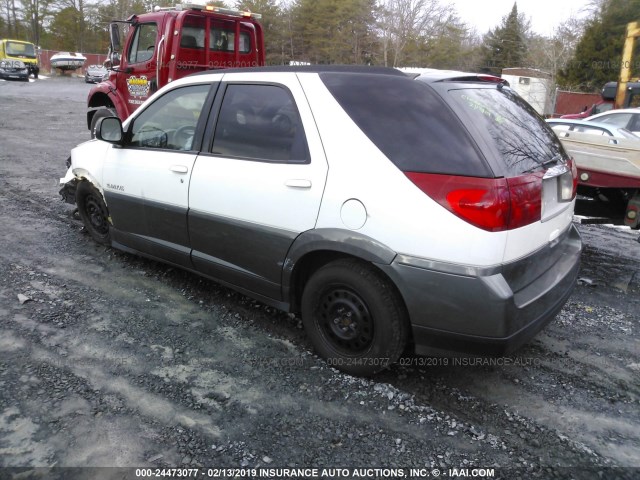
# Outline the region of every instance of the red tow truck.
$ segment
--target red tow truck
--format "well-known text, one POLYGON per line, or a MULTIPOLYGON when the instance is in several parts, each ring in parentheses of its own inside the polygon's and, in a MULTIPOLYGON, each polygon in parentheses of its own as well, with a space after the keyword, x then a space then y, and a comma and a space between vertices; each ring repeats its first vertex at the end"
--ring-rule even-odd
POLYGON ((259 14, 217 7, 200 5, 178 5, 174 7, 162 8, 156 7, 153 12, 130 16, 127 20, 111 22, 109 58, 106 63, 110 69, 108 78, 91 89, 88 98, 87 125, 93 137, 96 123, 101 117, 116 116, 124 120, 158 89, 170 82, 195 72, 214 69, 264 66, 264 37, 259 14), (124 45, 120 40, 122 30, 126 30, 124 45))

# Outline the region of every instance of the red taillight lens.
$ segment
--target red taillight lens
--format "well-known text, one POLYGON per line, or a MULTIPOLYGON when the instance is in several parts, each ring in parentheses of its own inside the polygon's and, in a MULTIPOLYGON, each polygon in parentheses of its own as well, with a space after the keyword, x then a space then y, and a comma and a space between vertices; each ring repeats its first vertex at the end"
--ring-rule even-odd
POLYGON ((536 173, 506 179, 509 187, 510 200, 511 208, 508 229, 515 229, 532 223, 541 219, 542 201, 542 183, 543 173, 536 173))
POLYGON ((445 208, 464 220, 484 230, 495 232, 518 228, 540 220, 541 216, 542 174, 538 173, 509 178, 481 178, 410 172, 405 172, 406 176, 425 193, 445 208))

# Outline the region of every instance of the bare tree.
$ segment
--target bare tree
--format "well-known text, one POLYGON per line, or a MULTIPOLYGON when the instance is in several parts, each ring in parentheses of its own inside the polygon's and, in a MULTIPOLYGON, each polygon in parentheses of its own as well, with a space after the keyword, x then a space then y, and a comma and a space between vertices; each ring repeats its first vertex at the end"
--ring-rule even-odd
POLYGON ((455 9, 450 5, 441 4, 439 0, 381 0, 379 8, 380 12, 379 33, 381 41, 384 65, 389 66, 389 55, 393 56, 392 66, 397 67, 402 61, 404 51, 408 43, 419 38, 429 39, 437 35, 443 25, 455 15, 455 9))

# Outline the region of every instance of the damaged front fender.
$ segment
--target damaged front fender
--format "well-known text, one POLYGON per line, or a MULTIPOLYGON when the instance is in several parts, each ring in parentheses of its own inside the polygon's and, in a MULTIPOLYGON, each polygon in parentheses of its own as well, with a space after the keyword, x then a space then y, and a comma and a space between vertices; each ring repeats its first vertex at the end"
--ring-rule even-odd
POLYGON ((69 157, 66 162, 66 166, 68 167, 65 177, 61 178, 59 182, 62 188, 60 189, 59 193, 61 196, 63 201, 70 204, 75 204, 75 196, 76 188, 78 180, 74 174, 71 167, 71 157, 69 157))
POLYGON ((59 179, 60 188, 59 192, 64 202, 71 204, 76 204, 76 190, 80 181, 89 181, 100 193, 104 193, 99 180, 102 176, 103 162, 106 154, 111 145, 105 142, 101 142, 94 140, 90 140, 72 149, 71 155, 66 161, 67 170, 65 176, 59 179))
POLYGON ((76 191, 78 179, 74 177, 67 182, 65 182, 59 192, 61 196, 63 201, 70 204, 76 204, 76 191))

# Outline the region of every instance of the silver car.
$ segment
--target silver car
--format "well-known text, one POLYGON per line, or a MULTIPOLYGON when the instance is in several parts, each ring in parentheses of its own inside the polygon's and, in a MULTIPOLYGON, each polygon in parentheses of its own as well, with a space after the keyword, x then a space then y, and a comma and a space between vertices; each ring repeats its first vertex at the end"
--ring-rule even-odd
POLYGON ((633 133, 627 129, 613 124, 594 121, 590 121, 573 119, 548 119, 547 122, 559 137, 561 132, 576 132, 620 138, 625 138, 635 140, 640 140, 640 136, 633 133))
POLYGON ((105 75, 107 75, 108 71, 104 66, 100 65, 90 65, 87 69, 85 73, 85 83, 100 83, 105 75))

